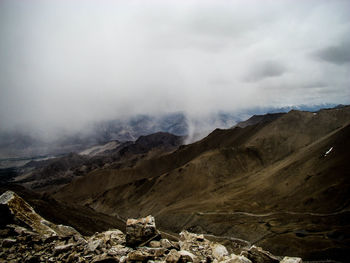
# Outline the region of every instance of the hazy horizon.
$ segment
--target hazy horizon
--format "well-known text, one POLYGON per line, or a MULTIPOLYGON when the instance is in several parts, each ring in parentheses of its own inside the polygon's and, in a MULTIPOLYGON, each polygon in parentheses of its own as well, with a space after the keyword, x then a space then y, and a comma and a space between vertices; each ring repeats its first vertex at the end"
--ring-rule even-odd
POLYGON ((280 107, 304 104, 313 105, 326 103, 349 104, 350 100, 350 2, 317 0, 305 1, 77 1, 36 1, 2 0, 0 4, 0 126, 2 131, 17 129, 50 134, 58 130, 77 131, 92 122, 113 119, 125 119, 138 114, 160 115, 173 112, 183 112, 189 116, 205 116, 222 111, 232 113, 255 107, 280 107))

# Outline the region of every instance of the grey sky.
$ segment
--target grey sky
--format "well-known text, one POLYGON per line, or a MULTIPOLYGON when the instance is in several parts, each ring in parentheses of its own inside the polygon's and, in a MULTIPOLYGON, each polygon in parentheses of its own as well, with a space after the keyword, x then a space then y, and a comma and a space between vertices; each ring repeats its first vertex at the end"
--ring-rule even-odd
POLYGON ((51 129, 77 129, 87 121, 124 117, 139 113, 153 114, 176 111, 184 111, 192 115, 208 113, 219 110, 233 111, 256 106, 281 106, 301 104, 336 103, 350 103, 350 61, 349 54, 350 32, 350 1, 325 0, 293 1, 245 1, 105 1, 61 1, 1 0, 0 5, 0 127, 4 129, 16 127, 28 127, 40 130, 51 129))

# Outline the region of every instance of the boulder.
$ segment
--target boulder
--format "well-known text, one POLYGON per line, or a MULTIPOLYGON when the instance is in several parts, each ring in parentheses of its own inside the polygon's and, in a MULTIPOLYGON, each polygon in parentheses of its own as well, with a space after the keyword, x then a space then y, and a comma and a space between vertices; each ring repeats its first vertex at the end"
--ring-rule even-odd
POLYGON ((18 222, 27 225, 32 228, 32 230, 38 233, 45 235, 52 235, 56 234, 54 230, 49 227, 50 223, 37 214, 32 207, 15 193, 11 191, 7 191, 0 196, 0 201, 1 211, 5 214, 4 219, 0 220, 2 224, 6 223, 5 220, 12 220, 7 222, 7 224, 12 223, 16 223, 18 222))
POLYGON ((212 252, 212 254, 215 259, 220 260, 225 256, 229 255, 229 254, 225 246, 222 245, 217 243, 213 243, 210 245, 212 252))
POLYGON ((301 258, 297 257, 284 257, 280 263, 301 263, 303 262, 301 258))
POLYGON ((138 219, 128 219, 126 223, 126 244, 131 247, 135 247, 153 239, 160 235, 156 228, 154 216, 147 216, 147 217, 138 219))
POLYGON ((71 227, 67 226, 60 225, 56 225, 46 220, 34 211, 34 210, 31 206, 15 193, 11 191, 7 191, 0 196, 0 209, 1 213, 0 226, 2 226, 14 223, 21 224, 29 227, 35 232, 43 236, 49 236, 56 235, 64 237, 72 235, 80 235, 78 231, 71 227))

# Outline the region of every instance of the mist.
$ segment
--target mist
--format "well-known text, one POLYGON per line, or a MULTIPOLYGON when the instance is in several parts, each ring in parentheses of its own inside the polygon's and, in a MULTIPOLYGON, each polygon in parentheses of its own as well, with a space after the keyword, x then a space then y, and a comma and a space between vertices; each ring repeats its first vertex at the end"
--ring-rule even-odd
POLYGON ((348 104, 350 100, 350 12, 350 1, 302 1, 106 1, 38 1, 2 0, 0 6, 0 131, 23 130, 51 138, 61 131, 66 133, 82 131, 89 123, 113 119, 125 120, 138 114, 162 115, 174 112, 183 112, 191 119, 202 119, 216 112, 223 111, 234 113, 254 107, 282 107, 301 104, 312 105, 325 103, 348 104))

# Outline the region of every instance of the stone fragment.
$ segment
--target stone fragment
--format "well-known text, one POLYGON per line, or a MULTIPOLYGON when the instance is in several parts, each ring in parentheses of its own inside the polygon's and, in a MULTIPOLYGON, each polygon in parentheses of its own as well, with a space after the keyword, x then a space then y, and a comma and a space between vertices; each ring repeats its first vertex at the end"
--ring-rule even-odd
POLYGON ((301 263, 303 262, 301 258, 297 257, 284 257, 280 263, 301 263))
POLYGON ((147 216, 147 217, 138 219, 128 219, 126 223, 126 244, 129 246, 134 247, 146 242, 149 240, 150 241, 154 238, 160 235, 160 234, 156 229, 154 216, 147 216))
POLYGON ((177 251, 174 249, 172 249, 167 256, 166 255, 165 261, 169 263, 176 263, 180 260, 181 256, 178 251, 177 251))

